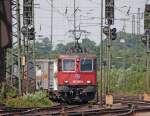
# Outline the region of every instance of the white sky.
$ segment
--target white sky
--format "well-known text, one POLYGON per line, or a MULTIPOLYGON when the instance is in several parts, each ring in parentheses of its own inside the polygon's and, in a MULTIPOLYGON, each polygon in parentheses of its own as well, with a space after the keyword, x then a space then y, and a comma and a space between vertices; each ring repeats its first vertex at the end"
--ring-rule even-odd
MULTIPOLYGON (((77 16, 77 27, 80 23, 81 27, 81 30, 85 30, 89 32, 88 38, 94 41, 98 44, 100 39, 100 20, 101 0, 76 0, 76 6, 79 7, 80 11, 78 11, 77 16)), ((54 21, 53 26, 54 24, 53 33, 53 44, 55 45, 62 42, 64 43, 72 41, 73 39, 69 33, 67 32, 71 29, 73 29, 73 0, 54 0, 54 21), (67 13, 65 16, 65 12, 67 6, 67 13)), ((41 4, 38 6, 36 6, 35 11, 35 18, 36 34, 39 35, 44 35, 44 37, 50 37, 50 27, 51 25, 50 20, 51 12, 50 14, 51 5, 50 7, 51 0, 35 0, 35 4, 41 4), (41 26, 41 31, 40 29, 41 26)), ((127 16, 127 12, 130 6, 130 13, 137 13, 139 7, 140 8, 142 13, 144 11, 144 7, 145 3, 148 0, 115 0, 115 17, 116 19, 125 18, 129 18, 129 19, 126 23, 126 31, 130 33, 132 32, 132 15, 127 16), (125 7, 122 6, 127 6, 125 7)), ((122 30, 124 23, 123 21, 119 20, 115 20, 115 25, 112 27, 116 27, 118 31, 122 30)), ((143 33, 143 17, 141 14, 141 33, 143 33)), ((84 35, 81 39, 85 37, 84 35)))

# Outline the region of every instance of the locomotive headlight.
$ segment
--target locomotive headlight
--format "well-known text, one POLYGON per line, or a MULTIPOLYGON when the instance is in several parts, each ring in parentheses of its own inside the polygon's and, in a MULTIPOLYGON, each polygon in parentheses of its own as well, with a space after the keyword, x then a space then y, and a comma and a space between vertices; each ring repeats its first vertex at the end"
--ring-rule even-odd
POLYGON ((92 83, 89 79, 87 82, 87 84, 91 84, 92 83))
POLYGON ((68 81, 66 80, 63 82, 66 84, 68 84, 68 81))

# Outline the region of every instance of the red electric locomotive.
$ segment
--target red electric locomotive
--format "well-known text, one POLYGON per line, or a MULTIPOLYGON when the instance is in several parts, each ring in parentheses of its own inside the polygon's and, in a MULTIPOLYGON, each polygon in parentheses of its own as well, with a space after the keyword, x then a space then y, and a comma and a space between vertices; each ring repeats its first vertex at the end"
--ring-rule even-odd
POLYGON ((83 54, 72 54, 70 55, 61 55, 58 57, 57 64, 57 71, 55 75, 55 83, 57 83, 57 89, 53 90, 50 90, 49 97, 50 95, 50 98, 56 101, 61 101, 70 103, 77 102, 86 102, 95 98, 97 87, 96 68, 96 57, 95 55, 83 54))

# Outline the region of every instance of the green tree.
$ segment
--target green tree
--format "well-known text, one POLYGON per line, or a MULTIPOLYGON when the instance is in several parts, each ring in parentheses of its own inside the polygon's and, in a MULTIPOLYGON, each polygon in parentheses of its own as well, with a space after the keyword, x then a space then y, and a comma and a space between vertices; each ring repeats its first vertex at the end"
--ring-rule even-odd
POLYGON ((51 40, 50 42, 49 38, 45 37, 47 38, 43 38, 42 41, 43 42, 38 42, 38 40, 35 44, 35 46, 36 58, 49 58, 49 55, 52 50, 51 40))
POLYGON ((59 53, 65 53, 66 51, 66 46, 64 44, 60 43, 56 45, 55 51, 59 53))
POLYGON ((85 47, 89 53, 95 53, 96 54, 95 50, 96 52, 96 43, 95 42, 90 40, 91 39, 85 38, 87 39, 82 39, 82 41, 81 45, 84 49, 85 47))

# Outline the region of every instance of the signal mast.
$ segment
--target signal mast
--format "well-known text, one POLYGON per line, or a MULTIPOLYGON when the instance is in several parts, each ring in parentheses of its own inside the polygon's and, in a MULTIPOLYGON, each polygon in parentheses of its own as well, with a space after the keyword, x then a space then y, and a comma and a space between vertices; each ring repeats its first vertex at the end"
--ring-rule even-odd
POLYGON ((149 92, 150 85, 149 82, 149 58, 150 48, 149 50, 150 46, 150 4, 146 4, 145 6, 144 17, 144 36, 142 38, 142 42, 144 43, 146 51, 146 70, 145 77, 146 75, 145 79, 146 87, 146 92, 149 92))
POLYGON ((106 0, 105 3, 105 24, 108 25, 104 27, 103 30, 103 31, 107 38, 107 44, 106 57, 107 61, 106 62, 107 70, 106 75, 105 94, 106 95, 105 98, 106 96, 105 100, 107 101, 105 101, 107 105, 112 105, 113 103, 113 97, 110 93, 110 79, 111 63, 111 45, 113 39, 114 41, 117 37, 116 30, 117 32, 116 28, 112 28, 111 30, 111 25, 115 24, 114 23, 114 0, 106 0))

